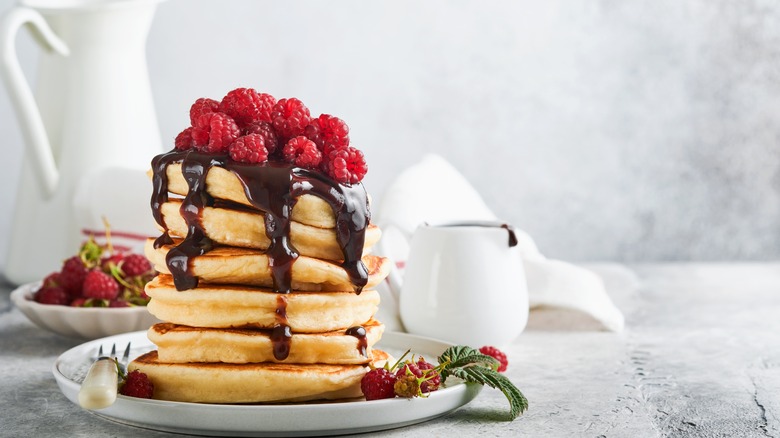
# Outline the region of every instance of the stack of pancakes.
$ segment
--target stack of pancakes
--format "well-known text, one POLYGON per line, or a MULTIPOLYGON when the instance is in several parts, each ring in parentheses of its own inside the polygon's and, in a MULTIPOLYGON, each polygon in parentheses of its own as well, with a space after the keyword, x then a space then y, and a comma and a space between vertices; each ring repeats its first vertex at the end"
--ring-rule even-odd
POLYGON ((387 277, 389 260, 369 254, 371 247, 380 239, 381 231, 371 223, 363 185, 345 186, 295 167, 247 168, 191 150, 170 152, 154 158, 152 171, 155 188, 151 206, 164 235, 148 241, 144 251, 160 275, 146 285, 146 293, 152 298, 147 309, 164 322, 151 327, 147 336, 159 348, 135 359, 128 368, 146 373, 155 386, 154 398, 177 401, 221 403, 248 403, 361 397, 360 382, 370 363, 378 365, 387 360, 386 353, 372 348, 382 335, 384 326, 373 318, 379 303, 379 295, 373 288, 387 277))

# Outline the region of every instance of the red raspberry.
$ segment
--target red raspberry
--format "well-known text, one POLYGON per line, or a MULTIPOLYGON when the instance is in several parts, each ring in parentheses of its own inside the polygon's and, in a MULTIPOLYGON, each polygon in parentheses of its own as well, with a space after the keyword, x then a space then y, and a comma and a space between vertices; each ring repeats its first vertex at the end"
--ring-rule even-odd
POLYGON ((147 375, 137 370, 134 370, 128 374, 122 387, 120 388, 119 393, 126 396, 151 399, 153 397, 154 389, 154 385, 149 379, 147 375))
POLYGON ((256 90, 249 88, 237 88, 227 93, 219 105, 219 110, 234 119, 240 127, 244 127, 254 122, 261 121, 271 122, 271 111, 277 100, 273 96, 264 93, 260 94, 256 90))
POLYGON ((228 116, 222 113, 215 112, 205 114, 199 117, 196 124, 193 129, 192 136, 196 147, 201 151, 207 153, 219 153, 226 152, 230 143, 236 140, 240 135, 240 130, 234 120, 228 116))
POLYGON ((417 363, 409 362, 400 367, 395 376, 400 379, 402 377, 408 375, 407 368, 418 380, 418 384, 420 392, 427 393, 437 390, 439 388, 441 381, 438 371, 434 370, 433 366, 422 358, 420 358, 417 363))
POLYGON ((289 140, 282 150, 283 157, 288 162, 293 163, 297 166, 310 169, 316 169, 320 164, 322 160, 322 155, 314 142, 303 136, 299 136, 289 140))
POLYGON ((193 127, 189 127, 179 133, 175 139, 175 148, 179 150, 186 150, 190 149, 194 146, 194 142, 192 136, 193 127))
POLYGON ((195 126, 198 119, 204 114, 215 112, 218 112, 219 110, 220 103, 215 100, 207 98, 200 98, 190 107, 190 116, 191 126, 195 126))
POLYGON ((121 269, 125 277, 133 277, 145 274, 152 270, 152 266, 146 257, 140 254, 129 254, 122 260, 121 269))
POLYGON ((506 371, 508 365, 508 361, 506 355, 502 351, 497 348, 493 346, 484 346, 479 349, 481 353, 492 357, 499 361, 500 365, 497 371, 502 372, 506 371))
POLYGON ((327 162, 323 167, 323 171, 336 181, 345 184, 354 184, 358 183, 363 179, 367 172, 368 168, 362 151, 350 146, 343 149, 332 150, 328 157, 327 162))
POLYGON ((120 299, 114 299, 116 300, 111 300, 108 307, 113 308, 117 308, 130 307, 130 305, 126 300, 120 299))
POLYGON ((374 400, 391 398, 395 398, 394 386, 396 382, 396 375, 392 372, 383 368, 379 368, 368 371, 361 381, 361 388, 366 400, 374 400))
POLYGON ((33 300, 41 304, 54 305, 68 305, 71 299, 70 295, 62 287, 43 287, 36 292, 33 297, 33 300))
POLYGON ((42 283, 42 287, 59 287, 60 285, 60 273, 58 272, 53 272, 43 279, 42 283))
POLYGON ((228 147, 228 149, 232 160, 239 162, 250 163, 263 163, 267 161, 268 157, 268 152, 265 146, 265 142, 264 137, 259 134, 251 134, 240 137, 228 147))
POLYGON ((83 296, 87 298, 103 299, 110 300, 114 299, 118 296, 119 290, 119 284, 110 275, 98 270, 93 270, 88 273, 84 281, 83 288, 83 296))
POLYGON ((293 98, 279 100, 274 106, 271 112, 271 121, 278 134, 285 140, 303 134, 305 127, 309 124, 311 119, 309 110, 299 99, 293 98))
POLYGON ((260 121, 251 124, 244 128, 243 135, 256 134, 263 136, 265 147, 269 155, 274 153, 279 147, 279 139, 277 134, 270 122, 260 121))
POLYGON ((349 144, 349 129, 344 121, 336 117, 325 114, 321 114, 318 118, 312 120, 310 124, 305 127, 305 136, 314 142, 326 157, 332 150, 346 148, 349 144))
POLYGON ((81 295, 83 283, 88 271, 82 260, 79 256, 73 256, 65 261, 59 277, 60 279, 60 286, 68 292, 73 297, 81 295))
POLYGON ((70 304, 71 307, 86 307, 87 299, 82 297, 73 300, 70 304))

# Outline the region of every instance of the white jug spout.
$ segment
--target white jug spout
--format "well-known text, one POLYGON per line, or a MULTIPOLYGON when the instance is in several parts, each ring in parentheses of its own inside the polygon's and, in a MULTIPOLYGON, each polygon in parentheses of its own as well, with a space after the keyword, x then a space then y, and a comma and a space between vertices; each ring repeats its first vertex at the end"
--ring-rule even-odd
POLYGON ((25 79, 16 54, 15 42, 17 33, 21 25, 30 24, 37 41, 46 49, 64 56, 69 56, 69 48, 51 29, 41 14, 33 9, 22 6, 17 6, 6 12, 0 21, 0 71, 15 110, 30 154, 31 161, 45 198, 52 196, 58 184, 59 174, 48 136, 39 110, 30 87, 25 79))

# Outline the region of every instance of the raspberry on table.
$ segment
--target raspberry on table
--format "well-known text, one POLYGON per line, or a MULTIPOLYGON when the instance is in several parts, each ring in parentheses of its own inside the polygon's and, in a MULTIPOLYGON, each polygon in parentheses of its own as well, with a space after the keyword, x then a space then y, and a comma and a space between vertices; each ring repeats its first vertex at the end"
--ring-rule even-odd
POLYGON ((40 304, 55 305, 67 305, 70 303, 71 297, 68 292, 66 292, 64 288, 58 287, 43 287, 34 294, 33 299, 40 304))
POLYGON ((133 277, 145 274, 152 270, 151 264, 145 256, 140 254, 128 254, 122 261, 121 270, 125 277, 133 277))
POLYGON ((60 286, 68 292, 73 297, 80 295, 82 291, 82 286, 88 271, 87 268, 79 256, 72 256, 65 261, 59 276, 60 286))
POLYGON ((271 95, 263 93, 259 93, 255 90, 250 88, 237 88, 227 93, 219 105, 219 110, 234 119, 239 127, 244 127, 254 122, 262 121, 271 122, 271 111, 277 100, 271 95))
POLYGON ((179 150, 186 150, 190 149, 194 147, 194 143, 192 135, 193 127, 188 127, 177 135, 175 139, 175 148, 179 150))
POLYGON ((361 381, 361 388, 366 400, 374 400, 391 398, 395 398, 395 393, 394 386, 396 382, 396 376, 393 372, 383 368, 377 368, 368 371, 361 381))
POLYGON ((309 110, 299 99, 293 98, 281 99, 273 106, 271 113, 271 121, 277 133, 285 140, 304 134, 305 127, 309 124, 311 119, 309 110))
POLYGON ((110 300, 117 298, 120 289, 119 284, 109 275, 99 270, 93 270, 86 275, 83 286, 83 297, 90 298, 110 300))
POLYGON ((506 371, 508 364, 507 356, 502 351, 497 348, 493 346, 484 346, 479 349, 480 353, 490 356, 494 358, 499 361, 500 365, 497 371, 502 372, 506 371))
POLYGON ((263 163, 267 161, 268 157, 268 152, 265 145, 265 140, 263 136, 259 134, 249 134, 240 137, 229 146, 228 149, 231 159, 238 162, 251 163, 263 163))
POLYGON ((323 161, 328 163, 322 168, 329 176, 338 182, 345 184, 355 184, 360 182, 367 173, 368 169, 363 152, 350 146, 343 149, 332 150, 327 159, 323 161))
POLYGON ((298 136, 289 140, 282 150, 283 157, 288 162, 293 163, 297 166, 310 169, 316 169, 320 164, 322 160, 322 155, 314 142, 303 136, 298 136))
POLYGON ((261 135, 263 138, 265 147, 269 156, 279 149, 279 138, 273 126, 270 122, 262 121, 255 122, 245 127, 242 131, 244 135, 255 134, 261 135))
POLYGON ((215 100, 208 98, 198 98, 195 102, 190 109, 190 116, 191 126, 195 126, 198 118, 204 114, 215 112, 219 111, 220 103, 215 100))
POLYGON ((321 114, 318 118, 312 119, 310 124, 305 127, 304 135, 315 143, 325 156, 329 155, 332 150, 346 148, 349 144, 349 129, 346 123, 342 119, 326 114, 321 114))
POLYGON ((214 112, 205 114, 199 117, 196 124, 193 128, 192 135, 195 145, 200 151, 207 153, 218 153, 227 152, 228 146, 240 136, 241 132, 235 121, 224 113, 214 112))
POLYGON ((154 385, 149 379, 147 375, 137 370, 135 370, 127 374, 127 376, 124 383, 119 390, 119 393, 126 396, 151 399, 153 397, 154 389, 154 385))

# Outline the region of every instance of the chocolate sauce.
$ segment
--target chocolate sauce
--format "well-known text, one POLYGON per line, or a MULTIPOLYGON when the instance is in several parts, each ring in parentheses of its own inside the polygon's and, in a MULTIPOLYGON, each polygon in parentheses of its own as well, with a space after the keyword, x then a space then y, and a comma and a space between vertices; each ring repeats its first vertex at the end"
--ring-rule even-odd
POLYGON ((292 334, 289 326, 280 324, 273 327, 270 338, 272 342, 274 357, 278 360, 284 360, 289 356, 292 334))
POLYGON ((189 191, 182 203, 180 211, 188 226, 188 236, 169 252, 166 260, 178 291, 197 287, 197 279, 189 273, 190 258, 209 252, 213 245, 203 231, 200 219, 203 207, 213 202, 205 191, 205 179, 210 167, 220 166, 234 173, 242 184, 247 198, 254 207, 265 212, 266 234, 272 242, 267 250, 273 278, 273 291, 281 293, 291 292, 291 268, 299 254, 290 241, 290 216, 298 197, 305 194, 317 196, 329 204, 335 214, 337 239, 344 256, 342 266, 348 274, 358 294, 368 281, 368 272, 361 259, 365 238, 365 231, 370 220, 366 191, 361 184, 345 185, 335 183, 320 173, 279 163, 268 163, 263 165, 236 163, 221 155, 204 154, 193 149, 186 151, 175 150, 156 156, 152 162, 154 188, 151 203, 155 219, 165 231, 155 242, 156 247, 172 243, 160 211, 161 205, 168 200, 168 183, 166 169, 170 163, 182 162, 182 172, 189 186, 189 191))
POLYGON ((350 328, 346 330, 345 334, 356 337, 358 341, 357 347, 358 351, 362 356, 367 357, 367 346, 366 331, 363 326, 356 326, 350 328))
POLYGON ((516 236, 514 227, 512 225, 508 224, 502 224, 501 227, 507 230, 509 235, 509 247, 513 247, 518 245, 518 240, 516 236))

